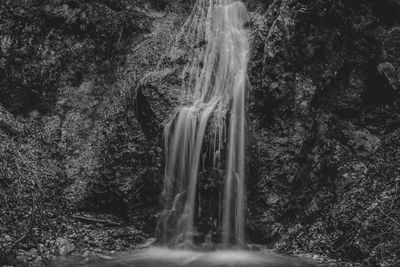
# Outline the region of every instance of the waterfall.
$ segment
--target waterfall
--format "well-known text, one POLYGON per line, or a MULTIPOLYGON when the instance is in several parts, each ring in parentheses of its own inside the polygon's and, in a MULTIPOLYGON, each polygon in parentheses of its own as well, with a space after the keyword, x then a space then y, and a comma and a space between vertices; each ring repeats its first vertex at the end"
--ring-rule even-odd
POLYGON ((196 234, 195 217, 201 216, 202 209, 198 194, 199 174, 209 162, 210 169, 223 169, 223 203, 218 203, 222 208, 217 222, 221 235, 220 242, 225 244, 244 245, 245 190, 245 92, 249 51, 249 39, 245 25, 249 20, 245 5, 241 1, 227 0, 198 0, 191 16, 185 24, 187 30, 180 32, 184 39, 194 35, 193 57, 184 69, 183 76, 183 103, 174 119, 167 124, 164 131, 165 165, 164 185, 162 196, 166 206, 160 217, 161 239, 167 243, 192 244, 196 234))

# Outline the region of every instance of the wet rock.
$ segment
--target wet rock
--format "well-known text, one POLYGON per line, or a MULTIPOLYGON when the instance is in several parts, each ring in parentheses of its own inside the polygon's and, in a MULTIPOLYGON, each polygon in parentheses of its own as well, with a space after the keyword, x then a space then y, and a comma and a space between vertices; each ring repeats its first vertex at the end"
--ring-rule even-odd
POLYGON ((248 246, 250 251, 261 251, 261 249, 258 245, 254 244, 249 244, 248 246))
POLYGON ((216 244, 212 242, 212 239, 211 234, 207 234, 205 237, 205 241, 202 245, 202 249, 207 250, 205 251, 210 251, 215 249, 216 248, 216 244))
POLYGON ((279 223, 274 223, 271 228, 271 231, 270 236, 273 238, 279 237, 281 230, 282 232, 283 226, 283 225, 279 223))
POLYGON ((383 62, 385 63, 380 63, 377 67, 378 72, 381 77, 385 80, 387 84, 391 89, 398 90, 400 87, 400 77, 394 66, 391 63, 387 62, 383 62))
POLYGON ((66 239, 59 237, 56 239, 56 243, 58 254, 61 256, 65 256, 71 253, 75 250, 75 245, 66 239))
POLYGON ((280 197, 278 195, 274 194, 272 194, 267 200, 267 204, 270 206, 272 206, 276 204, 280 201, 280 197))

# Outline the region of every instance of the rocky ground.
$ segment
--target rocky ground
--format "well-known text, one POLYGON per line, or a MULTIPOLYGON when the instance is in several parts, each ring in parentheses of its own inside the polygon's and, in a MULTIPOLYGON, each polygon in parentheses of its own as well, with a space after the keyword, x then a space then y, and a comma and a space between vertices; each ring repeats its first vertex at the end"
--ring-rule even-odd
POLYGON ((0 76, 5 77, 0 84, 0 265, 36 263, 45 263, 60 255, 59 247, 66 247, 64 254, 80 254, 119 251, 132 248, 154 231, 154 217, 158 208, 158 177, 154 173, 161 155, 161 149, 147 141, 135 117, 133 94, 138 80, 156 64, 169 43, 164 41, 172 37, 170 28, 180 21, 184 14, 178 15, 173 5, 167 14, 161 1, 124 1, 117 3, 102 1, 87 3, 83 1, 31 1, 27 4, 23 1, 10 1, 0 5, 1 29, 0 76), (99 218, 118 222, 118 227, 78 220, 72 216, 81 211, 87 211, 99 218), (16 28, 23 33, 15 34, 16 28))
POLYGON ((148 235, 138 230, 131 226, 124 226, 121 222, 111 221, 115 219, 108 216, 80 214, 73 216, 60 215, 53 219, 48 220, 46 226, 35 227, 24 233, 17 233, 7 230, 3 231, 0 240, 2 245, 1 248, 4 258, 1 266, 44 266, 52 262, 57 261, 67 256, 72 257, 78 256, 83 258, 106 257, 106 254, 111 255, 117 252, 134 249, 140 244, 144 243, 148 235))

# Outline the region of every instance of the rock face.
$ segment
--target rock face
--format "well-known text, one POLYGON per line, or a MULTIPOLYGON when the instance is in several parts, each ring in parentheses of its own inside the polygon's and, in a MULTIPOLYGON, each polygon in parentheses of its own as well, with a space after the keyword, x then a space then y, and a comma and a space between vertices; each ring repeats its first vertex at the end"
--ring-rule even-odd
POLYGON ((393 249, 392 242, 399 238, 397 230, 393 232, 391 237, 384 237, 387 229, 399 229, 397 224, 389 219, 399 220, 399 200, 392 197, 397 191, 397 152, 399 143, 397 122, 399 114, 399 100, 398 89, 399 79, 398 18, 400 5, 395 1, 283 1, 274 1, 260 17, 257 7, 253 14, 255 31, 249 77, 252 86, 249 97, 249 160, 249 220, 248 229, 251 236, 261 242, 268 242, 283 250, 313 251, 330 256, 373 264, 383 257, 389 261, 399 256, 393 249))
MULTIPOLYGON (((249 241, 263 243, 289 253, 309 253, 372 265, 390 265, 399 259, 400 221, 399 174, 400 142, 399 76, 400 60, 400 4, 393 0, 300 0, 245 0, 251 15, 252 46, 249 67, 247 164, 248 190, 247 231, 249 241)), ((181 74, 192 49, 179 40, 179 31, 190 14, 194 1, 175 1, 159 5, 153 1, 137 1, 138 27, 132 27, 133 23, 107 24, 103 37, 88 39, 83 30, 69 40, 72 56, 66 71, 55 56, 61 48, 56 46, 79 22, 79 6, 72 5, 44 8, 42 18, 59 20, 61 28, 52 30, 53 37, 42 34, 47 41, 37 47, 47 47, 50 52, 41 54, 42 65, 45 74, 57 73, 50 82, 32 92, 42 105, 30 105, 29 98, 21 88, 33 82, 24 81, 20 62, 11 62, 18 79, 0 83, 0 103, 0 152, 1 174, 5 177, 0 183, 13 192, 20 181, 31 185, 34 176, 37 184, 24 190, 32 193, 39 185, 45 189, 59 188, 50 196, 66 198, 68 208, 117 213, 128 221, 153 231, 154 221, 152 215, 159 211, 158 197, 162 183, 163 163, 162 133, 165 123, 173 116, 180 101, 181 74), (98 42, 110 43, 124 49, 111 50, 118 54, 108 61, 103 58, 103 47, 98 42), (100 59, 85 61, 85 53, 97 55, 100 59), (121 24, 131 28, 132 36, 120 29, 121 24), (123 32, 120 38, 111 33, 123 32)), ((25 42, 13 43, 11 28, 1 34, 0 73, 8 73, 4 66, 12 57, 27 61, 39 58, 28 54, 42 52, 22 47, 25 42)), ((110 1, 99 1, 96 11, 112 10, 111 19, 129 6, 113 6, 110 1)), ((35 72, 34 86, 44 78, 35 72)), ((24 64, 32 72, 34 66, 24 64)), ((32 30, 40 29, 41 21, 32 30)))

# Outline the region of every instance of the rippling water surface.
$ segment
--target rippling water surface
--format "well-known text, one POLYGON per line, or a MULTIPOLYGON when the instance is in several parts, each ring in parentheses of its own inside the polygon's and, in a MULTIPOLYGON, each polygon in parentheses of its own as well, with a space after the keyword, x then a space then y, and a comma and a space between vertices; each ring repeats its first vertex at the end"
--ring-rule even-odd
POLYGON ((150 267, 229 267, 275 267, 316 266, 313 264, 300 259, 282 256, 269 252, 254 252, 238 250, 223 250, 211 252, 202 252, 187 250, 175 250, 164 248, 156 248, 155 247, 112 256, 106 259, 87 261, 70 261, 56 264, 52 266, 101 266, 108 267, 115 266, 150 267))

